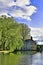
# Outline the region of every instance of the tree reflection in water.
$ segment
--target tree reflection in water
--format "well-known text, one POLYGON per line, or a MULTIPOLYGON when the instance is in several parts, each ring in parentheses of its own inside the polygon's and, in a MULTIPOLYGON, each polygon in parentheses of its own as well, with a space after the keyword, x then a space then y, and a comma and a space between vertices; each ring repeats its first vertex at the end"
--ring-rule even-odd
POLYGON ((42 65, 43 63, 43 53, 41 53, 37 52, 39 53, 34 52, 33 54, 33 51, 26 51, 24 52, 19 52, 15 53, 5 54, 0 53, 0 65, 42 65))

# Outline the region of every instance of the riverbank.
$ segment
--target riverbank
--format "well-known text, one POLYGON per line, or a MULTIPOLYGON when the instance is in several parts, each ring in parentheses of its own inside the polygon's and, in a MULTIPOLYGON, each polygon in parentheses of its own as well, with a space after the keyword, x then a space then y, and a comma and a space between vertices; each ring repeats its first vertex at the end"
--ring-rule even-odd
POLYGON ((4 51, 0 51, 0 53, 4 53, 5 54, 10 52, 11 51, 2 50, 4 51))

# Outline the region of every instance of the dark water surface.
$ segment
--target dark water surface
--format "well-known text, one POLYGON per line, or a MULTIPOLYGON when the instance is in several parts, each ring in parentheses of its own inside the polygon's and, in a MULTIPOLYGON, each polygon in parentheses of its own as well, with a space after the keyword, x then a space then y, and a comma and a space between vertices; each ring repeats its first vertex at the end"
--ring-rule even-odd
POLYGON ((43 65, 43 51, 42 53, 38 52, 28 51, 24 51, 26 52, 19 52, 15 53, 5 54, 0 53, 0 65, 43 65))

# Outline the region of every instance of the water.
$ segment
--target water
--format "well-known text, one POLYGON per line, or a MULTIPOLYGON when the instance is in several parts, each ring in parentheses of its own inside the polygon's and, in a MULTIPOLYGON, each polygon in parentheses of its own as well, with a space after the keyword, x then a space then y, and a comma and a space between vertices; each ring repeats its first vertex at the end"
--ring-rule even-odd
POLYGON ((42 53, 38 52, 28 51, 24 51, 26 52, 19 52, 15 53, 5 54, 0 53, 0 65, 43 65, 43 51, 42 53))

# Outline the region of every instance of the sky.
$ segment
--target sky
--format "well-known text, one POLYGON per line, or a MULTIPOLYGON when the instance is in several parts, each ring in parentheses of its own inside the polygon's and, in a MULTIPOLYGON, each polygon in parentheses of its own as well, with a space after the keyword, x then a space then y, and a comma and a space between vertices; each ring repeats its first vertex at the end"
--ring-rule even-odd
POLYGON ((31 36, 33 36, 33 39, 37 40, 35 39, 40 39, 42 38, 38 36, 43 36, 43 0, 0 0, 0 16, 3 15, 7 15, 5 16, 9 17, 13 16, 16 21, 20 23, 24 23, 28 25, 28 27, 32 28, 31 29, 31 36), (35 36, 36 36, 36 37, 35 38, 35 36))

